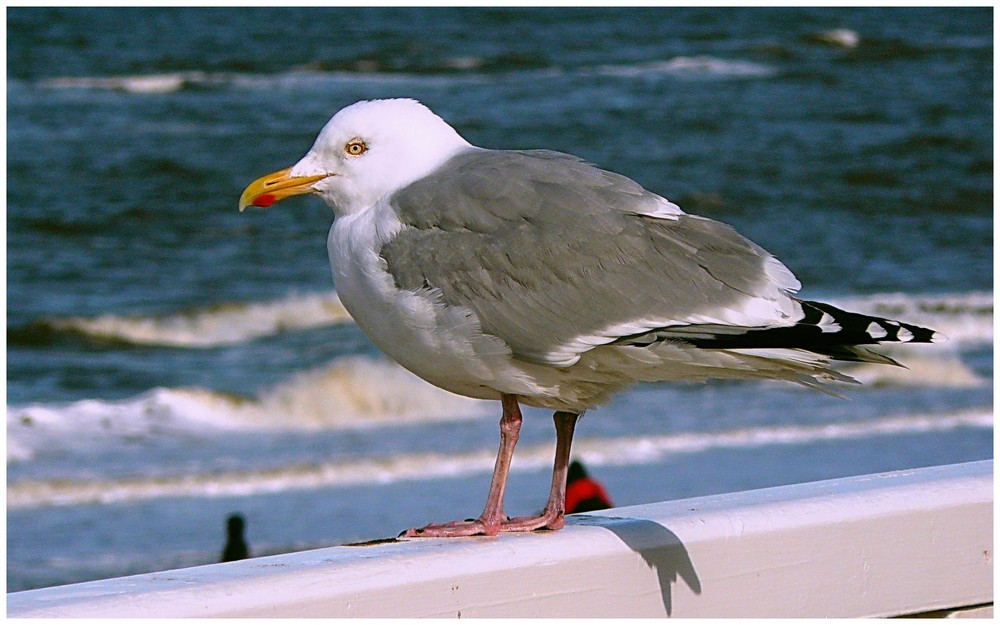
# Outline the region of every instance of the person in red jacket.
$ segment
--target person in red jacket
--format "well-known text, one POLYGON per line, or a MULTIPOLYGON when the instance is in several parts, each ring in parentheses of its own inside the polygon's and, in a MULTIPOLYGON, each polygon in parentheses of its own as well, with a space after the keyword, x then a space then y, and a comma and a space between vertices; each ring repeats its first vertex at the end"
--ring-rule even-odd
POLYGON ((566 500, 565 510, 566 514, 599 510, 614 507, 602 484, 589 477, 586 470, 579 461, 574 460, 569 467, 567 477, 566 500))

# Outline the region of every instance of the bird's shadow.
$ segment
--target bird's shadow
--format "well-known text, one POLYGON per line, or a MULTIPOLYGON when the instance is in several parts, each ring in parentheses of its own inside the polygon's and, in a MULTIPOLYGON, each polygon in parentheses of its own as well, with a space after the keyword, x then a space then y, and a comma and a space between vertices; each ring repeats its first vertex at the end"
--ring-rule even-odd
POLYGON ((580 514, 569 517, 575 524, 602 527, 612 532, 627 546, 641 557, 647 565, 656 572, 660 588, 663 604, 668 617, 673 613, 672 586, 677 582, 678 576, 696 594, 701 594, 701 582, 685 547, 678 537, 664 526, 647 519, 580 514))

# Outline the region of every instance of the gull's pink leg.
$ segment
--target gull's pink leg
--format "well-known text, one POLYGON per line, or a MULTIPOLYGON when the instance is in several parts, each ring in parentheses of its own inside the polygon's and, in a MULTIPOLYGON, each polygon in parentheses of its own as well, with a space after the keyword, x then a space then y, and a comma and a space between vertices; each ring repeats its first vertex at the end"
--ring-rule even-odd
MULTIPOLYGON (((403 534, 408 537, 442 537, 469 536, 482 534, 493 536, 502 530, 502 523, 506 518, 503 511, 503 498, 513 453, 517 442, 522 421, 522 417, 516 397, 504 394, 501 398, 503 412, 500 421, 501 442, 496 461, 486 504, 482 513, 478 519, 471 521, 457 521, 441 524, 431 524, 421 528, 408 529, 403 534)), ((565 473, 562 479, 565 485, 565 473)))
POLYGON ((530 517, 518 517, 502 523, 500 531, 531 531, 542 528, 557 530, 565 526, 565 507, 567 474, 570 461, 571 445, 578 414, 567 412, 555 412, 554 417, 556 432, 556 449, 551 488, 549 498, 541 515, 530 517))

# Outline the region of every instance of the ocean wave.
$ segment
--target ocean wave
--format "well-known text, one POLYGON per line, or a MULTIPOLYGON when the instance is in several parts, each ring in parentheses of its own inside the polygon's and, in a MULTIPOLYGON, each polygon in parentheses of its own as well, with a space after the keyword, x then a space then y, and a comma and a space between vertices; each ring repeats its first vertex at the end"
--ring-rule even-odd
POLYGON ((742 60, 724 59, 708 56, 700 55, 698 56, 678 56, 667 60, 644 63, 598 66, 595 71, 600 74, 622 77, 638 77, 654 75, 668 75, 678 77, 713 78, 751 78, 772 76, 778 72, 775 68, 767 65, 742 60))
POLYGON ((461 397, 432 386, 392 362, 362 357, 346 357, 320 368, 299 373, 274 386, 263 389, 254 397, 245 397, 198 388, 158 388, 129 399, 116 401, 88 400, 57 404, 35 404, 7 407, 7 462, 24 462, 43 454, 71 453, 89 448, 107 449, 116 445, 133 446, 167 437, 187 437, 228 430, 269 431, 339 429, 466 419, 485 414, 487 402, 461 397))
POLYGON ((879 347, 877 351, 896 360, 903 366, 899 367, 870 363, 835 363, 835 368, 867 386, 897 386, 951 388, 975 388, 987 384, 991 381, 979 375, 968 365, 962 359, 955 348, 946 344, 905 344, 879 347))
POLYGON ((36 85, 48 89, 82 89, 119 91, 140 94, 167 93, 195 86, 219 86, 233 83, 238 76, 234 74, 192 71, 188 72, 173 72, 153 74, 120 75, 104 76, 56 77, 39 81, 36 85))
MULTIPOLYGON (((90 504, 105 504, 173 497, 233 497, 285 491, 458 477, 489 472, 493 467, 496 451, 484 449, 452 454, 426 453, 402 454, 389 457, 219 473, 140 477, 100 480, 25 480, 9 484, 7 490, 7 509, 90 504)), ((645 464, 664 460, 672 455, 697 453, 720 449, 744 449, 780 445, 799 445, 820 442, 945 431, 961 428, 992 429, 993 423, 992 408, 983 408, 945 414, 891 416, 866 421, 748 428, 716 432, 688 433, 607 439, 581 438, 575 444, 575 456, 592 466, 645 464)), ((520 446, 512 472, 544 471, 551 464, 552 444, 520 446)))
POLYGON ((141 95, 169 93, 193 89, 243 89, 254 90, 313 87, 327 83, 396 82, 484 81, 500 76, 535 79, 553 75, 608 75, 620 77, 640 77, 658 75, 717 78, 726 77, 764 77, 776 74, 776 68, 748 61, 723 59, 707 56, 680 56, 661 61, 567 68, 521 59, 491 59, 475 56, 446 58, 428 65, 385 64, 363 59, 354 62, 334 65, 313 63, 282 72, 270 73, 191 71, 100 76, 63 76, 44 79, 33 83, 37 87, 50 90, 83 90, 112 91, 141 95))
MULTIPOLYGON (((232 302, 160 315, 102 315, 94 317, 49 318, 42 321, 43 326, 62 331, 71 331, 102 338, 139 344, 175 347, 211 347, 238 343, 285 332, 353 322, 334 291, 307 294, 294 294, 275 300, 255 302, 232 302)), ((887 293, 851 298, 833 298, 830 303, 849 310, 896 319, 932 328, 944 334, 954 344, 988 344, 993 342, 993 295, 990 291, 940 295, 910 295, 899 293, 887 293)))
POLYGON ((256 302, 230 302, 163 315, 146 316, 109 314, 90 317, 49 318, 42 321, 42 325, 60 331, 72 331, 95 337, 137 344, 177 347, 213 347, 239 343, 284 332, 354 322, 334 292, 327 293, 295 294, 276 300, 256 302))
POLYGON ((45 79, 34 83, 40 88, 52 90, 81 90, 114 91, 130 94, 161 94, 193 89, 231 89, 264 90, 317 86, 332 82, 407 82, 436 77, 398 72, 337 70, 333 71, 305 69, 294 69, 287 72, 268 74, 264 73, 204 72, 199 71, 105 76, 68 76, 45 79))

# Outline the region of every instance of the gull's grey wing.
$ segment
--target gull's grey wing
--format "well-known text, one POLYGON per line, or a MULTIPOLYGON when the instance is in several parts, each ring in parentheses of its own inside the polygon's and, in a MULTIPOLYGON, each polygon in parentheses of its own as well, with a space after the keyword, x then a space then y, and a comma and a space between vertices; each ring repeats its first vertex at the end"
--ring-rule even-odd
POLYGON ((703 324, 725 327, 758 327, 790 322, 797 305, 788 293, 799 285, 788 270, 763 249, 738 234, 729 225, 690 215, 625 177, 598 169, 568 155, 545 151, 503 151, 477 150, 456 156, 430 175, 397 192, 390 200, 404 226, 379 251, 398 287, 438 297, 447 305, 464 307, 475 313, 484 331, 505 340, 517 358, 554 365, 570 365, 589 348, 653 330, 703 324))

